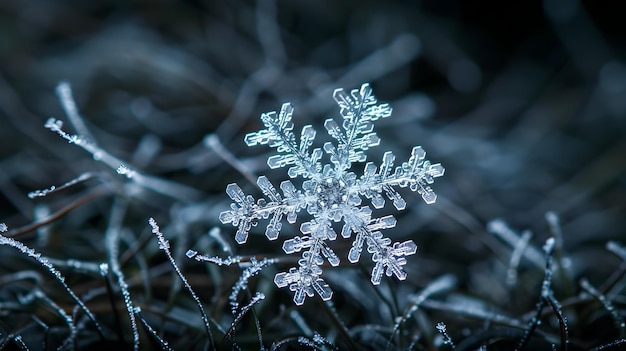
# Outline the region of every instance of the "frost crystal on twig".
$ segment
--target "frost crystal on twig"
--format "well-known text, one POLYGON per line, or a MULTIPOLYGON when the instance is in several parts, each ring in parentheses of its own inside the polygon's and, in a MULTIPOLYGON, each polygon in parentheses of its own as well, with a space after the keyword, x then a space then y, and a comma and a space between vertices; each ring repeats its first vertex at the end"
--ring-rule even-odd
POLYGON ((390 117, 392 110, 389 104, 378 104, 368 83, 348 93, 341 89, 336 89, 333 94, 343 120, 341 124, 328 118, 323 125, 336 143, 326 142, 322 148, 311 149, 317 132, 309 124, 301 129, 299 144, 293 131, 293 106, 288 103, 283 104, 280 112, 263 113, 260 117, 266 129, 247 134, 244 139, 248 146, 261 144, 276 148, 276 154, 268 158, 269 168, 289 167, 288 174, 291 179, 304 178, 300 190, 288 179, 280 184, 281 194, 265 176, 258 177, 257 182, 265 197, 257 200, 251 195, 246 195, 236 183, 229 184, 225 190, 233 201, 230 210, 220 213, 220 221, 238 227, 235 239, 240 245, 246 242, 251 227, 260 219, 269 220, 265 232, 269 240, 277 239, 281 230, 283 216, 290 223, 295 223, 300 212, 306 211, 312 218, 299 226, 302 235, 285 240, 283 250, 288 254, 303 251, 297 267, 277 274, 274 280, 277 287, 287 287, 294 292, 294 302, 299 306, 316 292, 324 301, 332 298, 332 290, 321 277, 321 266, 325 259, 332 267, 340 264, 339 258, 328 244, 338 237, 332 223, 343 222, 341 236, 348 239, 354 235, 352 247, 347 256, 351 263, 358 262, 365 243, 375 265, 371 277, 371 283, 380 284, 383 274, 396 276, 400 281, 406 279, 406 273, 402 267, 406 262, 405 256, 416 254, 417 246, 412 240, 392 244, 390 239, 383 236, 381 230, 396 227, 394 216, 372 217, 372 208, 379 209, 384 206, 386 196, 398 210, 404 210, 407 204, 397 191, 397 187, 409 189, 420 194, 427 204, 436 202, 436 195, 430 187, 435 178, 444 175, 444 168, 425 159, 425 151, 419 146, 414 146, 409 160, 394 168, 395 155, 389 151, 385 153, 380 166, 368 161, 360 178, 352 170, 353 163, 366 162, 366 150, 379 144, 380 140, 373 130, 373 123, 379 119, 390 117), (331 162, 323 165, 320 161, 325 151, 331 162), (372 205, 361 206, 363 198, 367 198, 372 205))

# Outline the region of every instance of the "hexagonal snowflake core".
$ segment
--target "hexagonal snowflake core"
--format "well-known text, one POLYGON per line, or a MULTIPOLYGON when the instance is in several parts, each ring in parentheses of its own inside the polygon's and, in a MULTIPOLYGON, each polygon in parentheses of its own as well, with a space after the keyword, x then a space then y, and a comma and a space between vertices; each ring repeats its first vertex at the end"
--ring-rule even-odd
POLYGON ((327 178, 325 181, 318 184, 317 185, 315 190, 317 194, 317 202, 321 209, 336 209, 341 204, 346 203, 348 197, 346 191, 346 183, 342 180, 338 180, 331 178, 327 178))

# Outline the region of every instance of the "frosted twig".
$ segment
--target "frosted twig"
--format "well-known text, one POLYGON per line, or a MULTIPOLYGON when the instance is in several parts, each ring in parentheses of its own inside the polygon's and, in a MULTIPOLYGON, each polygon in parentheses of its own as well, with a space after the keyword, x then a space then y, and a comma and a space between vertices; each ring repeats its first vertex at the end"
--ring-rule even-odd
POLYGON ((623 281, 623 279, 626 274, 626 248, 614 241, 609 241, 606 245, 606 249, 614 254, 619 257, 622 261, 619 267, 619 269, 614 271, 612 275, 597 289, 608 296, 613 296, 619 293, 624 284, 617 284, 623 281))
POLYGON ((93 273, 97 274, 101 271, 98 263, 82 261, 81 260, 71 259, 64 260, 58 259, 54 259, 50 258, 49 261, 57 267, 71 269, 75 271, 93 273))
POLYGON ((274 340, 270 348, 270 351, 275 351, 279 350, 282 346, 287 344, 291 342, 297 342, 299 337, 287 337, 278 340, 274 340))
MULTIPOLYGON (((122 273, 121 268, 117 265, 110 261, 113 273, 117 278, 117 283, 120 289, 129 318, 133 337, 133 349, 137 351, 139 347, 140 340, 135 317, 132 312, 133 306, 132 298, 130 294, 128 285, 125 280, 124 274, 122 273)), ((114 240, 117 242, 119 240, 114 240)))
POLYGON ((536 305, 536 309, 534 315, 528 324, 515 350, 516 351, 524 350, 527 344, 530 337, 534 332, 539 323, 542 310, 545 305, 545 299, 541 296, 536 305))
POLYGON ((190 249, 186 252, 186 256, 191 259, 194 259, 199 262, 208 262, 213 263, 219 266, 226 265, 224 266, 229 266, 235 263, 239 263, 244 258, 239 256, 230 256, 223 258, 216 256, 203 255, 199 254, 195 251, 190 249))
POLYGON ((133 302, 122 270, 119 261, 119 247, 121 226, 124 214, 126 210, 126 202, 120 198, 117 198, 113 205, 109 222, 105 235, 105 245, 107 249, 108 257, 108 267, 117 279, 117 283, 120 289, 129 318, 133 336, 133 350, 138 351, 140 342, 135 315, 133 312, 133 302))
POLYGON ((80 183, 101 176, 91 172, 86 172, 75 178, 58 187, 53 185, 49 189, 37 190, 28 193, 28 197, 32 199, 36 197, 43 197, 49 194, 63 190, 80 183))
POLYGON ((39 272, 32 270, 22 270, 20 271, 0 276, 0 287, 11 282, 22 280, 32 280, 35 285, 41 285, 43 279, 39 272))
POLYGON ((558 216, 555 212, 549 211, 545 213, 545 219, 548 225, 548 228, 551 234, 555 239, 555 250, 562 250, 563 246, 563 236, 558 216))
POLYGON ((255 305, 261 301, 265 299, 265 295, 261 292, 257 292, 251 299, 249 303, 242 307, 238 314, 237 314, 225 336, 225 338, 232 338, 232 334, 233 334, 236 327, 248 311, 255 305))
POLYGON ((113 286, 109 272, 109 265, 106 263, 101 263, 99 267, 100 269, 100 274, 104 280, 109 301, 113 315, 113 319, 115 322, 115 330, 120 341, 124 339, 122 330, 121 325, 121 321, 116 304, 113 292, 114 291, 113 286))
POLYGON ((132 179, 137 173, 136 171, 127 167, 126 165, 122 164, 117 168, 116 172, 121 175, 125 175, 128 179, 132 179))
POLYGON ((132 180, 137 184, 143 187, 176 199, 189 200, 195 199, 199 197, 198 191, 189 187, 163 179, 143 174, 126 166, 126 163, 106 151, 93 142, 80 135, 71 135, 62 130, 63 122, 53 118, 49 118, 46 123, 45 127, 56 133, 70 143, 79 146, 92 155, 95 160, 103 163, 112 169, 118 172, 122 170, 124 175, 132 174, 132 180))
MULTIPOLYGON (((138 246, 141 248, 140 239, 134 237, 129 229, 124 229, 124 234, 120 237, 124 242, 128 249, 124 253, 132 253, 131 257, 135 260, 141 278, 140 280, 144 289, 144 296, 146 300, 150 300, 152 295, 151 282, 152 278, 149 273, 150 265, 147 261, 144 253, 140 251, 134 249, 138 246)), ((120 256, 120 264, 125 264, 121 262, 121 257, 120 256)))
POLYGON ((314 350, 323 350, 322 347, 327 346, 331 347, 332 349, 336 349, 336 347, 317 332, 314 332, 312 338, 301 336, 296 339, 300 345, 309 347, 314 350))
POLYGON ((575 285, 570 271, 571 263, 570 259, 565 254, 563 245, 564 243, 559 217, 555 212, 550 211, 545 213, 545 219, 550 233, 555 240, 554 257, 555 257, 556 269, 558 276, 568 295, 572 295, 575 294, 575 285))
POLYGON ((56 133, 70 143, 75 144, 91 154, 95 160, 103 163, 112 169, 118 171, 122 170, 122 173, 131 179, 140 186, 176 199, 189 200, 197 199, 200 195, 198 191, 189 187, 163 179, 148 175, 141 174, 136 170, 130 168, 122 161, 105 150, 99 147, 80 117, 71 93, 71 89, 68 83, 62 81, 57 88, 57 93, 68 117, 78 132, 78 135, 72 135, 62 130, 63 122, 54 118, 49 118, 45 124, 45 127, 56 133))
POLYGON ((555 243, 555 238, 548 238, 543 248, 544 250, 546 266, 545 267, 545 274, 541 289, 541 293, 539 301, 537 302, 535 314, 529 322, 520 341, 515 349, 517 351, 525 349, 530 338, 540 322, 540 318, 543 308, 548 301, 548 297, 552 294, 551 288, 552 270, 552 261, 553 263, 552 255, 555 243))
POLYGON ((327 313, 335 325, 339 330, 339 332, 347 342, 350 349, 354 350, 358 349, 356 343, 352 337, 350 332, 345 324, 338 314, 333 302, 331 301, 324 301, 321 303, 323 307, 324 306, 327 313))
POLYGON ((211 349, 215 350, 215 346, 210 324, 209 319, 200 300, 175 262, 175 261, 171 254, 169 241, 167 241, 161 232, 159 226, 154 218, 149 218, 148 222, 152 229, 152 231, 157 237, 159 250, 160 249, 164 251, 170 263, 197 305, 202 317, 209 341, 211 349))
POLYGON ((590 351, 618 350, 619 350, 625 346, 626 346, 626 339, 621 339, 615 340, 607 344, 602 345, 595 348, 590 351))
POLYGON ((53 309, 61 316, 68 326, 70 332, 68 336, 63 343, 58 349, 72 348, 74 346, 77 329, 74 324, 72 317, 68 315, 65 311, 39 289, 34 289, 33 293, 36 298, 42 301, 47 304, 53 309))
POLYGON ((443 338, 443 341, 444 345, 449 345, 453 350, 455 349, 455 345, 453 341, 447 332, 447 327, 445 323, 441 322, 439 322, 436 326, 436 328, 443 338))
POLYGON ((618 330, 620 338, 626 338, 626 322, 619 312, 615 308, 610 300, 591 285, 587 279, 584 278, 580 280, 580 286, 588 293, 600 302, 606 310, 610 314, 616 329, 618 330))
POLYGON ((163 350, 168 351, 173 351, 173 350, 166 341, 161 338, 158 334, 149 324, 144 318, 141 312, 141 311, 140 307, 135 307, 134 312, 137 317, 140 321, 144 327, 149 333, 159 344, 163 350))
POLYGON ((100 337, 104 340, 104 334, 99 324, 92 313, 83 302, 69 287, 65 282, 65 279, 61 273, 49 262, 47 258, 40 256, 42 255, 33 249, 14 239, 6 237, 0 234, 0 245, 4 245, 9 246, 18 250, 22 253, 34 259, 49 271, 63 287, 80 308, 94 324, 100 337))
POLYGON ((507 271, 506 283, 510 286, 514 286, 517 282, 518 270, 521 259, 523 256, 524 252, 527 248, 532 235, 531 231, 526 230, 522 234, 522 236, 515 246, 510 258, 509 265, 507 271))
POLYGON ((555 298, 553 293, 550 293, 548 296, 544 297, 549 305, 550 305, 556 316, 559 323, 560 332, 561 340, 561 351, 567 351, 569 346, 569 331, 568 327, 567 320, 562 310, 560 303, 555 298))
POLYGON ((619 257, 624 261, 626 262, 626 248, 622 246, 618 243, 614 241, 610 241, 606 244, 606 248, 613 253, 619 257))
POLYGON ((402 325, 404 323, 416 312, 422 303, 432 296, 453 289, 457 284, 457 280, 455 276, 450 274, 447 274, 439 277, 430 282, 420 293, 410 297, 411 304, 406 308, 403 314, 395 324, 392 332, 388 339, 386 349, 388 349, 391 345, 392 340, 402 325))
MULTIPOLYGON (((259 343, 259 350, 265 351, 265 349, 263 343, 263 337, 261 328, 261 324, 259 320, 255 310, 251 309, 256 329, 258 341, 259 343)), ((266 297, 261 293, 263 296, 262 300, 266 297)), ((257 291, 257 295, 259 294, 257 291)))
POLYGON ((556 239, 552 238, 547 239, 543 248, 546 258, 545 278, 542 283, 541 294, 543 297, 548 296, 551 292, 551 287, 553 272, 553 254, 555 246, 555 240, 556 239))
POLYGON ((240 291, 247 289, 248 285, 248 280, 252 277, 256 275, 265 267, 272 264, 276 263, 278 261, 276 259, 264 258, 260 261, 257 261, 255 257, 251 257, 249 265, 243 270, 237 282, 233 286, 231 292, 229 296, 229 300, 231 307, 231 312, 234 317, 237 313, 239 306, 237 299, 240 291))
POLYGON ((86 139, 95 140, 84 123, 83 118, 79 114, 75 101, 73 97, 71 87, 69 83, 64 80, 57 85, 56 90, 57 95, 60 101, 66 115, 70 121, 70 122, 80 135, 83 135, 86 139))
POLYGON ((325 338, 321 336, 318 332, 313 332, 312 337, 298 336, 289 337, 274 341, 269 351, 275 351, 280 349, 284 345, 297 342, 301 346, 306 346, 314 350, 327 350, 321 347, 329 347, 333 350, 338 350, 337 346, 332 343, 325 338))
POLYGON ((21 351, 29 351, 29 349, 23 340, 22 336, 18 335, 17 335, 13 337, 14 344, 15 343, 21 351))

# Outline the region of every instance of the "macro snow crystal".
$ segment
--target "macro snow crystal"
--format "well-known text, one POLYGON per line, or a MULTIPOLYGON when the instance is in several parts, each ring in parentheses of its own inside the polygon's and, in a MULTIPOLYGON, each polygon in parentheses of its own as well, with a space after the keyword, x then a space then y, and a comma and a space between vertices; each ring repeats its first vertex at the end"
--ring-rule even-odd
POLYGON ((297 266, 275 275, 274 283, 279 287, 288 287, 294 294, 294 302, 298 305, 303 304, 306 296, 312 297, 316 292, 324 301, 332 298, 332 290, 321 277, 324 259, 332 266, 339 266, 340 259, 328 244, 338 237, 332 223, 342 222, 341 237, 346 238, 354 237, 348 256, 350 263, 358 263, 365 243, 375 265, 371 275, 371 283, 378 285, 383 275, 396 276, 400 281, 407 278, 402 266, 406 264, 406 256, 416 253, 418 246, 411 240, 393 243, 380 230, 396 227, 396 219, 391 215, 373 218, 371 206, 361 206, 363 198, 367 198, 373 209, 383 208, 386 196, 398 210, 403 210, 407 204, 397 191, 397 187, 409 189, 420 194, 427 204, 436 202, 436 195, 430 187, 435 178, 444 175, 444 168, 425 159, 425 151, 419 146, 415 146, 408 161, 394 168, 395 156, 389 151, 385 153, 380 166, 368 161, 360 177, 353 172, 353 164, 366 162, 366 150, 379 144, 380 140, 373 130, 373 122, 391 116, 392 108, 387 104, 379 104, 367 83, 349 93, 337 88, 332 95, 339 106, 343 121, 340 125, 332 119, 327 119, 323 125, 336 143, 327 142, 320 148, 311 149, 317 132, 309 124, 301 129, 299 144, 293 131, 292 117, 294 109, 290 103, 283 104, 279 113, 270 112, 260 115, 265 129, 247 134, 244 139, 248 146, 261 144, 276 148, 276 154, 270 157, 267 162, 270 168, 289 167, 288 174, 291 179, 302 177, 303 181, 299 189, 288 179, 280 184, 281 194, 265 176, 258 177, 257 184, 265 196, 257 200, 251 195, 246 195, 236 183, 228 184, 226 191, 233 201, 230 210, 220 213, 220 222, 238 227, 235 238, 239 244, 246 243, 250 229, 259 219, 268 220, 265 234, 269 240, 277 239, 281 230, 283 217, 290 223, 295 223, 299 214, 306 211, 308 220, 300 224, 301 235, 285 240, 282 248, 287 255, 303 251, 297 266), (324 164, 320 162, 324 152, 329 156, 330 163, 324 164))

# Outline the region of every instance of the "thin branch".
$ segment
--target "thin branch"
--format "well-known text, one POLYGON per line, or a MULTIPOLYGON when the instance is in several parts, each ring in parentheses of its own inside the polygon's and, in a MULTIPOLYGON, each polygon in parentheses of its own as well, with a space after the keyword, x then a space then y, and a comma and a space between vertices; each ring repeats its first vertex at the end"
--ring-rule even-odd
POLYGON ((209 341, 209 344, 212 350, 215 350, 215 345, 208 316, 205 311, 200 300, 178 267, 169 249, 170 245, 161 232, 159 226, 154 218, 150 218, 148 222, 152 229, 152 232, 157 236, 159 249, 163 250, 175 271, 192 297, 198 307, 202 317, 209 341))
POLYGON ((567 351, 569 347, 569 332, 568 327, 567 320, 563 313, 561 306, 552 293, 545 298, 548 303, 551 307, 556 315, 559 322, 560 333, 561 339, 561 351, 567 351))
POLYGON ((49 224, 55 221, 82 205, 92 200, 110 192, 106 186, 100 186, 95 188, 85 195, 82 196, 56 212, 47 217, 22 227, 17 228, 6 233, 5 236, 15 238, 29 233, 41 227, 49 224))

